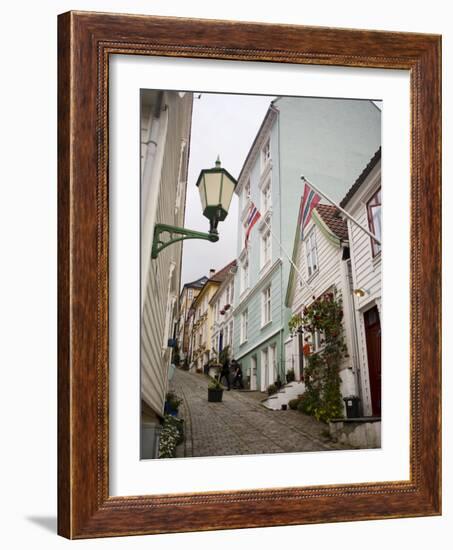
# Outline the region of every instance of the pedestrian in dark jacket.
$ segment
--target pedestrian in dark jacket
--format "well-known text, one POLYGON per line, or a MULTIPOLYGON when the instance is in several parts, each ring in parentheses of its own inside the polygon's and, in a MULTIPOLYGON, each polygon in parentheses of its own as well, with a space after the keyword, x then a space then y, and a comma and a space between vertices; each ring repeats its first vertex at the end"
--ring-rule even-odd
POLYGON ((228 359, 226 359, 222 366, 219 383, 220 382, 221 384, 223 379, 227 380, 226 381, 227 389, 229 392, 230 388, 230 363, 228 359))
POLYGON ((233 386, 237 388, 244 389, 243 380, 243 376, 242 369, 240 363, 235 360, 232 361, 233 367, 234 377, 233 386))

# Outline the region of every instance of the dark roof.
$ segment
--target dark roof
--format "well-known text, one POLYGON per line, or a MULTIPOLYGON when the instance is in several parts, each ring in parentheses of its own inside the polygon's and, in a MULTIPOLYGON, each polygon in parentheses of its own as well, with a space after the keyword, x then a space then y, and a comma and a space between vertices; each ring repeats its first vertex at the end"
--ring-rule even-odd
MULTIPOLYGON (((237 262, 238 261, 234 260, 219 272, 220 274, 224 272, 225 270, 225 275, 220 275, 223 277, 222 282, 226 279, 231 269, 237 266, 237 262)), ((221 290, 221 284, 210 300, 210 303, 214 302, 221 290)))
POLYGON ((223 268, 215 273, 213 275, 208 281, 221 283, 225 280, 229 273, 231 269, 237 265, 237 264, 236 260, 234 260, 228 264, 223 268))
POLYGON ((202 288, 207 281, 208 279, 208 277, 204 276, 194 281, 187 283, 186 282, 183 286, 183 288, 187 287, 188 288, 202 288))
POLYGON ((347 224, 345 220, 340 216, 340 211, 335 207, 331 205, 319 204, 316 207, 316 211, 328 227, 336 236, 342 240, 348 240, 348 233, 347 224))
POLYGON ((369 174, 376 165, 381 158, 381 146, 376 152, 365 168, 352 186, 346 194, 340 203, 340 205, 343 209, 353 196, 358 190, 364 182, 369 174))

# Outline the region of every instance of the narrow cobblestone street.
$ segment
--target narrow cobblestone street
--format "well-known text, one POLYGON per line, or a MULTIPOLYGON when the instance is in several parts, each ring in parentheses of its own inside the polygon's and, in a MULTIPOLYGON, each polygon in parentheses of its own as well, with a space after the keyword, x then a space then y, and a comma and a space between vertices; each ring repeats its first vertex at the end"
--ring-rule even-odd
POLYGON ((207 399, 208 377, 176 369, 171 385, 172 389, 184 400, 179 413, 185 422, 185 442, 180 447, 178 456, 193 457, 280 453, 308 451, 321 451, 347 449, 344 445, 333 443, 325 433, 327 427, 313 418, 294 410, 280 411, 267 410, 259 401, 260 393, 233 390, 224 392, 222 403, 210 403, 207 399))

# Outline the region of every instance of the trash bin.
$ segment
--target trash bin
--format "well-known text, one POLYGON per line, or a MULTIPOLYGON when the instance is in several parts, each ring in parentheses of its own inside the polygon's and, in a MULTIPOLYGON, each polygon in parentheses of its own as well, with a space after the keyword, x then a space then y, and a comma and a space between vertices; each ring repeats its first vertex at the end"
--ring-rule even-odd
POLYGON ((343 399, 345 403, 346 411, 347 418, 358 418, 359 416, 359 404, 360 398, 356 396, 350 396, 343 399))

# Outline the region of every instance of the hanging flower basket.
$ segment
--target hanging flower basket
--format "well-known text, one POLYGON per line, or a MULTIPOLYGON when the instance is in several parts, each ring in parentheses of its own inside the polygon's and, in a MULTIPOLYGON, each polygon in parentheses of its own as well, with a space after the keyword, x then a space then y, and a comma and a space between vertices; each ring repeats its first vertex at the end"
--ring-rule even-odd
POLYGON ((225 313, 225 310, 221 310, 220 313, 222 315, 226 314, 225 313))
POLYGON ((224 307, 224 311, 226 311, 231 308, 230 304, 226 304, 224 307))

